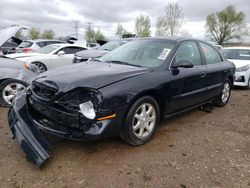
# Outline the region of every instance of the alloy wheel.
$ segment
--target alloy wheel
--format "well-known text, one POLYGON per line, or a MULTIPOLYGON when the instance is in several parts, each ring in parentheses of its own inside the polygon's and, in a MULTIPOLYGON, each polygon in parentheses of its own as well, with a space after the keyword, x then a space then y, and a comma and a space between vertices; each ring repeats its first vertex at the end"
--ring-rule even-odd
POLYGON ((11 105, 15 96, 17 93, 17 92, 22 90, 26 88, 23 84, 17 83, 12 83, 8 85, 4 88, 2 93, 3 99, 8 105, 11 105))
POLYGON ((228 100, 230 96, 230 84, 229 83, 225 83, 223 89, 221 99, 223 103, 226 103, 228 100))
POLYGON ((143 103, 142 105, 138 107, 133 118, 132 125, 135 136, 141 139, 145 138, 151 134, 155 126, 156 122, 156 111, 153 105, 149 103, 143 103))

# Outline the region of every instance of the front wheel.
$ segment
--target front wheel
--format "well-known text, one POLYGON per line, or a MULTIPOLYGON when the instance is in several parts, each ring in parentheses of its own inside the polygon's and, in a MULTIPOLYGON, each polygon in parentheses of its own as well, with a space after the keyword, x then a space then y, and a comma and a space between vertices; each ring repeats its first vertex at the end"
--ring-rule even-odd
POLYGON ((231 80, 226 80, 223 85, 223 87, 221 93, 213 103, 215 106, 221 107, 225 106, 228 102, 230 98, 231 94, 232 85, 230 81, 231 80))
POLYGON ((28 85, 24 82, 20 80, 10 79, 8 79, 0 84, 0 106, 4 106, 6 107, 11 106, 12 103, 14 98, 17 93, 18 92, 25 89, 27 86, 28 85))
POLYGON ((250 90, 250 76, 248 80, 248 86, 247 84, 246 89, 250 90))
POLYGON ((37 66, 38 69, 40 73, 42 73, 48 70, 47 69, 47 68, 43 63, 39 62, 33 62, 32 64, 37 66))
POLYGON ((135 146, 142 145, 148 142, 152 139, 152 137, 155 132, 158 125, 160 121, 160 112, 159 107, 156 100, 148 95, 137 100, 131 107, 126 118, 124 130, 123 131, 121 137, 128 143, 135 146))

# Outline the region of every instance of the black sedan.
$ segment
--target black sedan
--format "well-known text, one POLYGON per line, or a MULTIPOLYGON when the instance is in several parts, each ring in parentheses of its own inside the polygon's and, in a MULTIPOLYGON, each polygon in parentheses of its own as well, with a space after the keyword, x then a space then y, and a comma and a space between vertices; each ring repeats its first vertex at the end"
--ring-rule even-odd
POLYGON ((222 107, 228 103, 234 78, 235 68, 233 64, 224 59, 216 49, 203 41, 172 38, 151 38, 133 41, 120 47, 97 60, 57 69, 57 70, 40 75, 25 92, 20 93, 16 98, 13 106, 9 112, 9 122, 13 135, 21 145, 28 158, 39 166, 48 159, 51 146, 43 132, 71 140, 92 141, 114 136, 119 136, 128 143, 134 145, 141 145, 150 141, 159 124, 160 120, 203 105, 209 103, 222 107))

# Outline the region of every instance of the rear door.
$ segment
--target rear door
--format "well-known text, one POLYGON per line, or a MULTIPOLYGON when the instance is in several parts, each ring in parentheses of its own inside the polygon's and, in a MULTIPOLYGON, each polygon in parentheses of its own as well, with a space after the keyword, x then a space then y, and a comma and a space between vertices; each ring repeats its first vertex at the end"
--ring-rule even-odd
POLYGON ((196 42, 193 41, 183 42, 172 61, 171 66, 177 64, 179 61, 184 60, 190 61, 194 66, 193 68, 171 68, 170 72, 171 76, 170 89, 169 88, 170 94, 169 109, 169 113, 177 111, 195 105, 204 101, 204 95, 206 91, 206 73, 205 75, 206 70, 203 64, 200 52, 196 42))
POLYGON ((225 78, 229 70, 224 68, 226 67, 225 63, 226 64, 221 56, 218 51, 213 48, 205 43, 199 42, 201 49, 206 65, 206 75, 207 73, 206 82, 207 88, 206 99, 209 99, 215 97, 215 96, 220 94, 222 87, 223 84, 225 80, 225 78))

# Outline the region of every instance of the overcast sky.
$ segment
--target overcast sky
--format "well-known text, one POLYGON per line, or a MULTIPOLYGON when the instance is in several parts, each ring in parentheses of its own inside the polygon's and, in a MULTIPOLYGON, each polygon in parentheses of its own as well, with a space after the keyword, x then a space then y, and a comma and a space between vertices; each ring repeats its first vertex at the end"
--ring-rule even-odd
MULTIPOLYGON (((95 28, 100 28, 106 36, 111 37, 115 35, 117 23, 121 23, 129 31, 134 33, 134 23, 137 16, 141 14, 145 14, 150 15, 152 27, 152 33, 154 36, 155 24, 156 20, 162 13, 169 0, 130 0, 126 1, 110 0, 39 0, 1 0, 0 19, 0 27, 6 27, 15 24, 24 25, 30 27, 36 27, 41 30, 48 29, 53 29, 56 33, 57 36, 71 35, 75 33, 73 21, 79 21, 79 33, 84 33, 84 28, 87 24, 87 22, 93 22, 95 28)), ((247 22, 250 23, 250 4, 249 0, 210 0, 206 1, 196 0, 175 0, 182 6, 184 14, 184 23, 182 30, 189 33, 194 37, 199 38, 204 38, 206 29, 205 28, 205 20, 207 15, 209 14, 223 9, 230 4, 235 6, 238 10, 242 10, 246 14, 247 22)))

